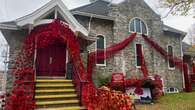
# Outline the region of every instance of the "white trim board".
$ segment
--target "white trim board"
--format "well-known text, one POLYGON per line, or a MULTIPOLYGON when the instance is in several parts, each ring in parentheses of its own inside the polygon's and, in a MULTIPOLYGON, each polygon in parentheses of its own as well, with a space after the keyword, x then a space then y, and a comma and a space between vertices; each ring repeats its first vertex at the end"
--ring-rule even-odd
POLYGON ((36 21, 44 15, 49 11, 53 9, 56 9, 61 15, 62 13, 62 15, 69 25, 71 25, 72 29, 73 28, 75 29, 72 31, 77 31, 83 33, 83 35, 88 36, 88 34, 89 32, 78 22, 70 12, 63 2, 60 0, 52 0, 45 5, 38 9, 32 13, 23 17, 19 18, 15 20, 17 25, 21 27, 25 26, 29 24, 35 24, 35 20, 36 21))

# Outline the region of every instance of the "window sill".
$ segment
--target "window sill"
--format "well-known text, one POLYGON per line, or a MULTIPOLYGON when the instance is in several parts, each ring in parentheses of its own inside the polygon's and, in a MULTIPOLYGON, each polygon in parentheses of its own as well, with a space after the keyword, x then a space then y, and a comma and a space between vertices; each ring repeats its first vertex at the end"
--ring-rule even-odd
POLYGON ((170 67, 167 69, 172 71, 175 70, 175 66, 174 68, 170 68, 170 67))
POLYGON ((106 67, 106 64, 96 64, 96 66, 106 67))
POLYGON ((140 69, 142 67, 140 66, 136 66, 137 69, 140 69))

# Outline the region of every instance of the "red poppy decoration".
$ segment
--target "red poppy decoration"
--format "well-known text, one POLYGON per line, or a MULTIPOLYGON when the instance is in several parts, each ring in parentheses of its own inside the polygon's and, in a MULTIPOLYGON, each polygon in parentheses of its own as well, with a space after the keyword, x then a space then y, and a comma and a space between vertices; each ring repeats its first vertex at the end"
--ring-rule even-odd
POLYGON ((143 95, 143 89, 141 87, 137 87, 134 92, 135 94, 139 95, 143 95))

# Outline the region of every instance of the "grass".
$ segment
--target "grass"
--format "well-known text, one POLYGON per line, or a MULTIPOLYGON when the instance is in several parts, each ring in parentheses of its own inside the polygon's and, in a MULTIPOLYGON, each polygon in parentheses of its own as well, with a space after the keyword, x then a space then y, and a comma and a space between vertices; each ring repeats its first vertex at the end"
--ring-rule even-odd
POLYGON ((191 92, 193 93, 186 93, 172 94, 168 94, 162 97, 156 102, 154 103, 156 104, 144 105, 136 105, 137 110, 195 110, 195 92, 191 92))

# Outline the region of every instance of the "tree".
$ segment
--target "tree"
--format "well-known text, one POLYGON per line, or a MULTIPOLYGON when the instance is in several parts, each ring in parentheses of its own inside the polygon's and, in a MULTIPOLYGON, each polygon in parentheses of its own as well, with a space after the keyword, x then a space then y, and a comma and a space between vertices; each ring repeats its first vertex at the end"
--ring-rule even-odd
POLYGON ((188 32, 188 36, 187 36, 189 39, 191 45, 195 45, 195 24, 192 24, 192 25, 188 32))
POLYGON ((171 14, 176 15, 188 15, 191 9, 194 9, 193 11, 195 11, 195 4, 195 0, 159 0, 163 7, 171 9, 170 10, 167 14, 168 16, 171 12, 171 14))

